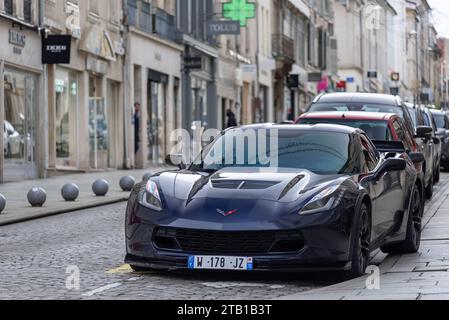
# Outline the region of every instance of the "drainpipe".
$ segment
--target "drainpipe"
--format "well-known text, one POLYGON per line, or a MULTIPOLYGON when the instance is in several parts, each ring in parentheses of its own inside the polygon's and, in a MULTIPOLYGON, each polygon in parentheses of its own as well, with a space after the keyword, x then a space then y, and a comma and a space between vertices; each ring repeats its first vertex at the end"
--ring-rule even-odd
MULTIPOLYGON (((48 125, 49 121, 48 100, 48 70, 47 65, 43 65, 42 84, 42 94, 43 96, 41 100, 42 102, 42 122, 41 122, 43 130, 42 138, 39 139, 40 143, 42 144, 40 148, 42 156, 40 156, 40 163, 38 169, 38 173, 41 178, 46 178, 49 162, 49 138, 48 125)), ((45 0, 39 0, 39 33, 41 37, 46 35, 45 26, 45 0)))
MULTIPOLYGON (((123 115, 124 137, 124 169, 130 169, 131 166, 131 162, 129 154, 129 142, 128 111, 129 113, 128 99, 131 95, 129 91, 129 86, 131 79, 129 79, 129 61, 128 46, 129 48, 128 40, 128 36, 129 28, 127 22, 123 24, 123 31, 122 33, 124 49, 125 53, 123 57, 123 66, 122 70, 123 74, 123 115)), ((127 17, 126 13, 127 11, 127 2, 123 0, 122 5, 123 11, 125 20, 127 20, 125 17, 127 17)))

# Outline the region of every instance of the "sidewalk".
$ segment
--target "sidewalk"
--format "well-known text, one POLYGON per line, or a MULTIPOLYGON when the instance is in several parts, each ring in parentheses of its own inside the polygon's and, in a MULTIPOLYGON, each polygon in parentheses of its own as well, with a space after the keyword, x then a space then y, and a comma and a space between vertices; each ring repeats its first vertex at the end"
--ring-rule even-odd
POLYGON ((424 228, 421 247, 418 254, 404 255, 390 255, 380 265, 380 290, 369 290, 366 286, 367 276, 328 287, 279 298, 287 300, 428 300, 449 300, 449 179, 449 175, 443 175, 433 200, 427 205, 423 224, 424 228))
POLYGON ((127 200, 129 196, 129 192, 123 192, 119 185, 119 181, 122 176, 130 175, 136 179, 136 183, 142 180, 143 175, 148 172, 155 173, 168 168, 167 166, 160 166, 142 170, 111 171, 68 175, 36 180, 27 180, 19 182, 13 182, 0 185, 0 193, 6 197, 7 204, 5 209, 0 216, 0 226, 67 212, 109 204, 127 200), (42 208, 34 208, 30 206, 27 200, 27 193, 33 187, 43 187, 47 192, 47 200, 42 208), (65 202, 61 195, 61 189, 63 185, 70 182, 79 186, 80 192, 77 202, 65 202), (106 197, 96 197, 92 190, 92 183, 98 179, 106 179, 109 183, 109 191, 106 197))

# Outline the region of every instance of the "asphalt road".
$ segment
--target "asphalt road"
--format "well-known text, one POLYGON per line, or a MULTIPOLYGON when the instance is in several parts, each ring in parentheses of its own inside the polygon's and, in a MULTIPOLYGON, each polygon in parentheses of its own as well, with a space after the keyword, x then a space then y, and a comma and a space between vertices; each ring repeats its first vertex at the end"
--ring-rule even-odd
POLYGON ((138 273, 132 272, 123 262, 125 252, 124 243, 124 219, 125 203, 89 209, 17 224, 0 228, 0 299, 178 299, 182 300, 225 299, 236 300, 271 299, 341 282, 345 279, 338 273, 215 273, 168 272, 138 273))

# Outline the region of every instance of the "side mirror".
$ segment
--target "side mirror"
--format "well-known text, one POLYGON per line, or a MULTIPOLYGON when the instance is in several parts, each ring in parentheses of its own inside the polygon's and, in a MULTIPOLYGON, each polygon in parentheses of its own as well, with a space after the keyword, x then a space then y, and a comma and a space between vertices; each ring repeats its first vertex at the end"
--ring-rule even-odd
POLYGON ((418 126, 416 130, 416 136, 417 138, 430 139, 432 135, 433 131, 434 130, 430 127, 426 126, 418 126))
POLYGON ((180 170, 184 170, 187 169, 187 165, 185 162, 183 155, 179 154, 173 154, 171 155, 167 155, 165 159, 167 165, 173 166, 177 166, 180 170))
POLYGON ((412 152, 408 154, 411 160, 414 164, 423 163, 425 160, 424 155, 422 153, 416 152, 412 152))
POLYGON ((374 175, 374 179, 377 180, 384 174, 388 172, 398 171, 402 171, 406 169, 407 164, 405 160, 404 159, 396 158, 390 158, 385 160, 385 161, 374 175))
POLYGON ((435 145, 439 145, 441 143, 441 139, 438 137, 433 137, 433 141, 435 145))

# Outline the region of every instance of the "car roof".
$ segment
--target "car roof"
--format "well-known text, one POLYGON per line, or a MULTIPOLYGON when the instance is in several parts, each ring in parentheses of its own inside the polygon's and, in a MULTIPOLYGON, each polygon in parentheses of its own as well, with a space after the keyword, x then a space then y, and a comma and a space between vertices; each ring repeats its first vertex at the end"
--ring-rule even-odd
POLYGON ((364 112, 348 111, 342 112, 344 111, 333 111, 331 112, 312 112, 306 113, 300 116, 300 119, 308 118, 333 119, 337 119, 341 118, 355 120, 368 120, 383 121, 381 120, 387 121, 398 117, 398 115, 391 113, 364 112))
POLYGON ((446 113, 440 110, 436 109, 429 109, 432 114, 443 115, 447 114, 446 113))
POLYGON ((314 103, 321 102, 343 102, 366 103, 373 103, 399 106, 400 97, 386 94, 368 93, 350 93, 342 92, 340 93, 333 93, 323 94, 319 96, 315 99, 314 103))
POLYGON ((239 127, 231 128, 225 131, 228 131, 234 129, 239 129, 243 130, 254 129, 252 130, 264 129, 268 130, 272 129, 276 129, 280 131, 285 130, 309 131, 312 132, 329 132, 349 134, 356 133, 363 133, 360 129, 340 125, 328 124, 303 125, 297 124, 279 124, 267 123, 265 124, 258 124, 246 125, 239 127))

